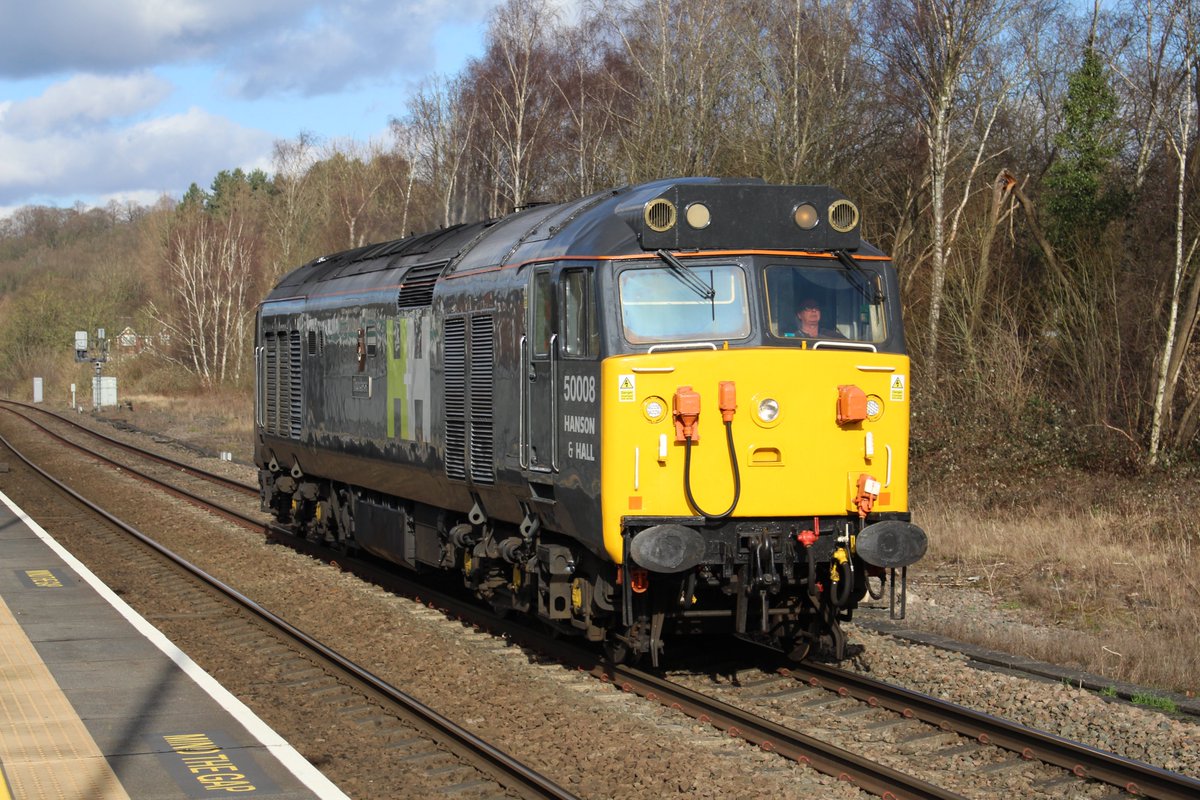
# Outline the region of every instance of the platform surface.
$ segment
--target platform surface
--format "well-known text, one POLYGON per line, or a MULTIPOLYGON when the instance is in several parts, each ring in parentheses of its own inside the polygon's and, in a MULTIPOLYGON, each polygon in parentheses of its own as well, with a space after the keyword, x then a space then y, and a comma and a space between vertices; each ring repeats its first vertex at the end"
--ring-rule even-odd
POLYGON ((133 800, 228 797, 342 798, 346 796, 253 713, 111 591, 0 492, 0 800, 54 798, 129 798, 133 800))

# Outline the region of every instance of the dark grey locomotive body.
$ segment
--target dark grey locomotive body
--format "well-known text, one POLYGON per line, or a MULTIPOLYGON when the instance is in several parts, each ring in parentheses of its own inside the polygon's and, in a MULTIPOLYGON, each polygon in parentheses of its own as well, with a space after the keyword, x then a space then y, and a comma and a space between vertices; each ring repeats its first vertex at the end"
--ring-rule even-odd
MULTIPOLYGON (((446 566, 438 534, 444 538, 446 512, 517 526, 540 526, 544 521, 599 553, 600 466, 594 460, 555 464, 546 430, 551 398, 537 386, 584 376, 598 380, 600 349, 595 341, 589 354, 565 358, 552 376, 549 360, 529 353, 534 344, 526 328, 527 269, 500 269, 514 263, 552 263, 558 270, 574 263, 578 253, 609 255, 642 253, 633 230, 607 208, 619 195, 610 191, 572 204, 539 206, 496 221, 467 225, 317 259, 285 276, 262 303, 258 320, 257 460, 262 468, 265 503, 319 501, 315 485, 298 501, 293 498, 310 474, 342 485, 346 496, 333 498, 328 512, 352 521, 356 544, 382 556, 415 566, 421 563, 446 566)), ((588 443, 597 453, 600 433, 597 425, 588 443)), ((593 401, 582 412, 598 421, 593 401)))
MULTIPOLYGON (((906 488, 895 489, 889 512, 854 515, 863 498, 846 497, 846 466, 839 462, 817 472, 778 458, 781 445, 760 441, 749 466, 767 482, 745 481, 745 518, 710 519, 683 501, 682 442, 650 408, 662 409, 668 380, 693 385, 724 369, 743 382, 776 382, 794 416, 783 425, 738 418, 743 430, 802 443, 817 429, 840 451, 859 454, 862 422, 822 419, 810 431, 801 410, 834 402, 843 383, 907 368, 895 273, 884 256, 860 241, 857 208, 827 187, 781 187, 746 181, 685 178, 636 186, 316 259, 285 276, 260 305, 256 344, 256 449, 264 507, 300 535, 367 551, 410 567, 460 570, 471 588, 497 605, 537 614, 597 641, 616 641, 657 658, 665 619, 687 630, 718 622, 747 631, 746 594, 760 593, 762 636, 786 643, 836 629, 839 611, 822 604, 815 577, 842 551, 849 565, 860 561, 843 542, 852 527, 883 519, 908 520, 906 488), (716 560, 654 573, 655 591, 635 597, 628 546, 635 537, 676 536, 679 532, 716 560), (850 336, 810 342, 780 328, 791 293, 803 286, 822 290, 850 336), (746 324, 732 338, 680 332, 657 340, 659 321, 727 313, 736 301, 746 324), (619 285, 623 275, 644 276, 656 270, 648 286, 668 284, 669 303, 639 296, 619 285), (656 451, 660 486, 670 476, 670 496, 636 497, 656 451), (765 549, 780 555, 778 573, 747 578, 745 570, 765 549), (814 500, 789 505, 783 469, 793 470, 814 500), (803 521, 810 520, 816 547, 796 543, 803 521), (635 316, 648 313, 650 334, 631 329, 635 316), (670 353, 680 353, 677 367, 660 363, 670 353), (794 377, 814 365, 808 385, 794 377), (715 286, 714 274, 741 282, 715 286)), ((907 407, 888 418, 896 433, 887 449, 888 473, 905 482, 907 439, 907 407)), ((728 464, 719 458, 701 483, 717 493, 728 464)), ((862 456, 839 458, 854 467, 862 456)))

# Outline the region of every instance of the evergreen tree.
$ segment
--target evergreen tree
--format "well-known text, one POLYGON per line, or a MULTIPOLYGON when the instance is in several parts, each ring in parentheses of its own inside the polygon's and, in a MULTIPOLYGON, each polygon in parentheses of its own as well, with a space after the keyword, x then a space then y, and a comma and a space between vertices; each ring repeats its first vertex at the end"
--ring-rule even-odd
POLYGON ((1068 91, 1063 107, 1063 128, 1055 137, 1056 155, 1045 180, 1049 235, 1056 247, 1067 253, 1074 251, 1073 242, 1093 241, 1124 206, 1123 194, 1119 188, 1106 187, 1106 176, 1118 150, 1116 124, 1117 98, 1108 81, 1105 66, 1089 43, 1080 66, 1068 79, 1068 91))
POLYGON ((181 200, 180 205, 187 208, 201 208, 205 207, 208 201, 208 194, 193 182, 183 196, 181 200))
POLYGON ((261 169, 256 168, 249 173, 247 177, 247 183, 252 192, 265 192, 274 194, 275 190, 273 183, 267 173, 261 169))
POLYGON ((211 191, 207 205, 207 209, 210 214, 217 216, 228 214, 236 203, 236 199, 247 191, 247 177, 244 171, 239 167, 231 171, 227 170, 220 171, 214 179, 211 186, 211 191))

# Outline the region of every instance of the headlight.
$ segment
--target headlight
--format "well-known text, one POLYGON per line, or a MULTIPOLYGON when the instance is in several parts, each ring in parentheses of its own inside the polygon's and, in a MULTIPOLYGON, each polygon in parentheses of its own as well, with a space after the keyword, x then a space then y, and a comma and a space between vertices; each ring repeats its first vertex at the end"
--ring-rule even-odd
POLYGON ((711 213, 708 207, 702 203, 693 203, 686 207, 685 218, 689 226, 695 229, 702 229, 707 227, 711 222, 711 213))
POLYGON ((757 411, 759 419, 765 423, 773 423, 779 415, 779 405, 777 401, 771 398, 765 398, 759 402, 757 411))
POLYGON ((803 230, 810 230, 816 226, 818 222, 818 216, 815 208, 812 204, 805 203, 797 207, 793 213, 793 219, 796 225, 803 230))
POLYGON ((868 395, 866 403, 866 408, 867 418, 872 421, 876 420, 882 415, 884 408, 883 399, 875 395, 868 395))
POLYGON ((646 399, 643 404, 643 412, 646 419, 652 422, 658 422, 665 418, 666 404, 661 397, 653 396, 646 399))

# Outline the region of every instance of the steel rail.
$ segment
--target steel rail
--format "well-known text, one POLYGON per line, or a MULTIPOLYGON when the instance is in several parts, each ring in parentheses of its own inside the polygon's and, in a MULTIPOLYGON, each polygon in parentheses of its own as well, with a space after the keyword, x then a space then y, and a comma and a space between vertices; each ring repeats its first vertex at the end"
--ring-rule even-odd
MULTIPOLYGON (((836 690, 843 686, 847 694, 991 745, 1068 770, 1080 779, 1093 779, 1119 787, 1132 794, 1173 800, 1200 796, 1200 781, 1077 743, 960 706, 826 666, 806 663, 784 672, 811 685, 836 690)), ((676 698, 667 704, 685 711, 695 718, 829 774, 853 782, 861 788, 884 797, 960 797, 859 756, 634 669, 620 666, 613 670, 632 691, 662 703, 664 695, 676 698)), ((234 520, 262 530, 262 521, 205 499, 79 445, 27 417, 21 417, 56 439, 145 479, 182 498, 197 501, 234 520)), ((100 434, 51 412, 14 401, 0 401, 32 408, 124 449, 239 489, 251 488, 100 434)), ((288 531, 273 539, 295 539, 288 531)), ((577 661, 577 651, 562 657, 577 661)))
POLYGON ((697 718, 760 747, 813 767, 819 771, 850 783, 863 790, 884 798, 937 798, 944 800, 963 798, 959 794, 873 761, 869 758, 832 745, 640 670, 617 665, 613 670, 613 679, 626 691, 634 691, 650 700, 682 710, 697 718))
MULTIPOLYGON (((408 580, 369 561, 336 552, 299 538, 277 524, 268 525, 269 537, 319 559, 332 562, 390 590, 406 592, 451 615, 488 628, 492 632, 588 672, 621 688, 685 712, 701 721, 732 731, 758 747, 769 742, 769 749, 835 776, 851 773, 841 769, 837 758, 820 762, 798 747, 808 744, 800 733, 794 752, 779 745, 786 741, 775 732, 779 730, 792 737, 798 733, 771 723, 757 730, 743 718, 748 713, 706 698, 711 707, 691 706, 680 700, 665 700, 674 685, 636 669, 603 663, 591 652, 557 640, 548 640, 512 619, 497 619, 477 605, 408 580), (736 716, 725 720, 715 711, 736 716)), ((951 704, 850 673, 859 686, 857 690, 847 687, 840 693, 975 739, 982 745, 996 746, 1071 772, 1076 778, 1106 783, 1134 795, 1167 798, 1200 798, 1200 781, 1083 745, 1072 751, 1070 741, 951 704), (981 727, 989 718, 1014 730, 1035 733, 1042 743, 1063 743, 1055 758, 1049 751, 1010 739, 990 729, 953 724, 949 711, 958 711, 981 727), (1120 773, 1127 763, 1137 774, 1120 773), (922 699, 930 704, 922 712, 922 699)), ((780 671, 814 686, 839 691, 831 678, 840 671, 808 662, 780 671)), ((890 797, 902 797, 895 786, 858 784, 862 789, 890 797)))
POLYGON ((8 399, 0 399, 0 403, 10 404, 38 412, 74 427, 86 433, 127 451, 135 453, 169 466, 252 496, 259 495, 259 488, 216 473, 182 463, 132 444, 127 443, 89 428, 69 418, 55 412, 30 404, 8 399))
POLYGON ((1191 800, 1200 796, 1200 780, 1095 748, 943 700, 925 695, 826 665, 803 663, 780 672, 815 687, 844 692, 864 702, 875 704, 939 727, 1018 754, 1026 760, 1036 760, 1066 769, 1080 779, 1090 779, 1116 786, 1133 795, 1173 800, 1191 800))
MULTIPOLYGON (((256 530, 262 530, 265 522, 261 516, 257 518, 208 499, 97 452, 69 439, 53 431, 36 421, 0 405, 0 409, 21 419, 71 448, 112 465, 142 480, 158 486, 176 497, 214 511, 238 523, 256 530)), ((187 466, 158 455, 130 446, 125 449, 144 455, 148 455, 154 460, 170 467, 179 467, 186 471, 191 470, 187 466)), ((96 433, 102 439, 108 438, 96 433)), ((195 471, 203 473, 203 469, 195 471)))
POLYGON ((578 800, 577 796, 424 704, 361 667, 271 612, 241 593, 209 574, 85 497, 38 466, 17 449, 4 437, 0 435, 0 442, 30 468, 67 495, 161 555, 200 581, 236 603, 286 636, 307 648, 340 671, 349 675, 371 690, 418 718, 442 736, 474 754, 491 767, 491 771, 512 783, 511 787, 531 797, 559 800, 578 800))

